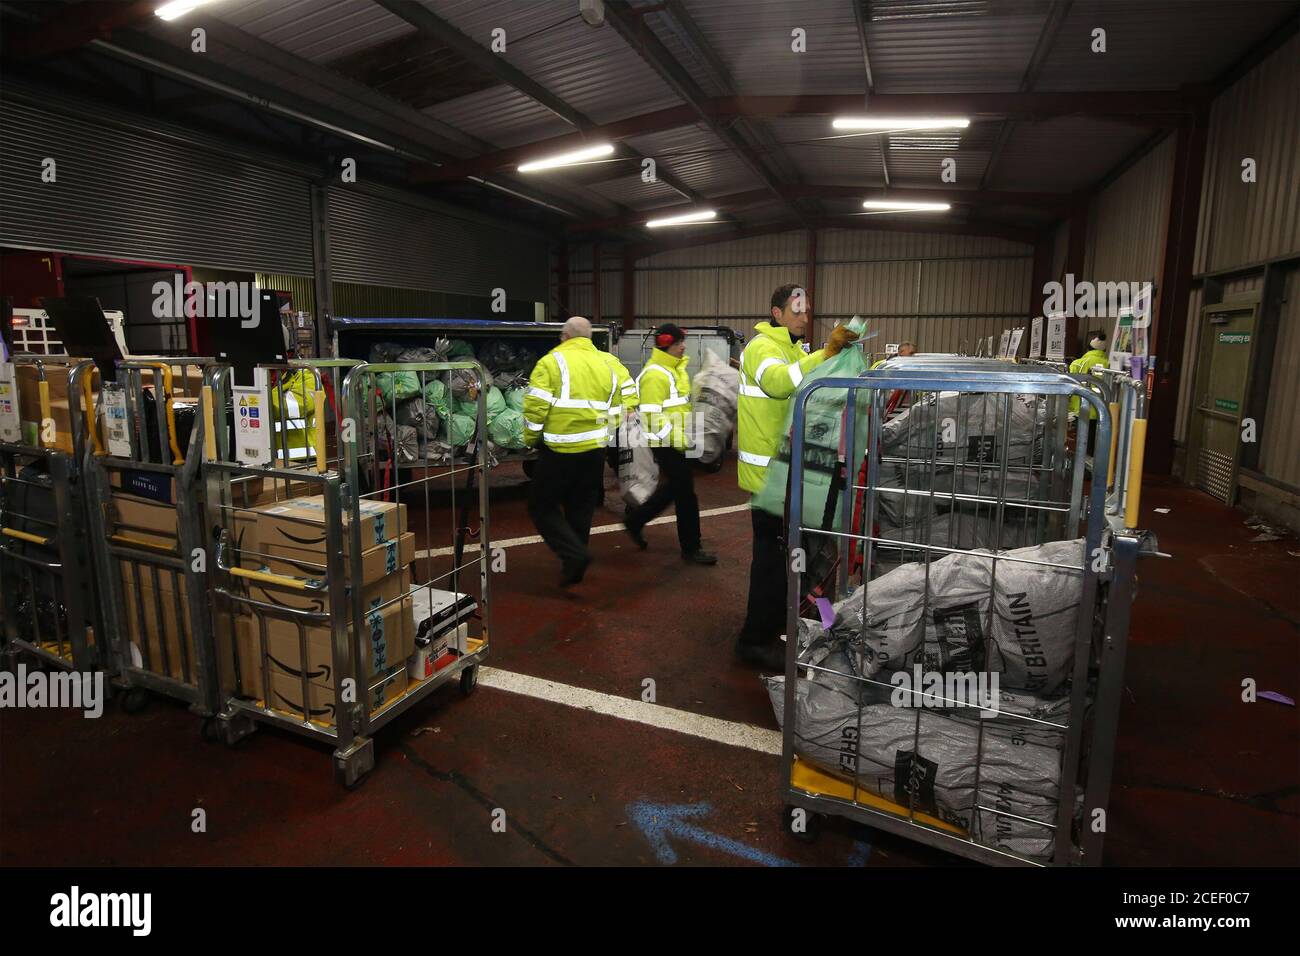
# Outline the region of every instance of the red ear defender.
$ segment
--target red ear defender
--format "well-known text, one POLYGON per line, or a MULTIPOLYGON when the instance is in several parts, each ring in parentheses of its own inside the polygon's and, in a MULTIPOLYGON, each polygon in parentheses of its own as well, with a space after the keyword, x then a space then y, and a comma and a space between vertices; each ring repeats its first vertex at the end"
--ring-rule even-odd
POLYGON ((665 333, 661 333, 656 336, 656 346, 660 348, 665 348, 673 344, 674 340, 673 334, 665 333))

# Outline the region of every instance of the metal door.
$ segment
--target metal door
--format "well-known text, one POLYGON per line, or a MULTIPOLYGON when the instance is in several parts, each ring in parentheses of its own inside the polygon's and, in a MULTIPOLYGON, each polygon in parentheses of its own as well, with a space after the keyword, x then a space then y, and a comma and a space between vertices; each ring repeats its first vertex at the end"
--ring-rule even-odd
POLYGON ((1255 303, 1210 305, 1203 310, 1200 349, 1197 368, 1189 460, 1195 486, 1231 505, 1236 493, 1236 471, 1240 448, 1242 415, 1249 384, 1257 308, 1255 303))

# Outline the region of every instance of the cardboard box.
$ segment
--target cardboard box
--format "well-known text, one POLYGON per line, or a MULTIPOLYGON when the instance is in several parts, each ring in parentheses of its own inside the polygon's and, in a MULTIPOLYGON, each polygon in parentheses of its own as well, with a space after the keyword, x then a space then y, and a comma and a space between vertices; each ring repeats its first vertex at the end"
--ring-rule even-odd
MULTIPOLYGON (((334 664, 331 632, 328 626, 304 626, 308 658, 305 668, 302 661, 298 623, 266 615, 267 652, 272 664, 272 671, 296 678, 306 669, 310 679, 334 686, 334 664)), ((366 615, 366 629, 361 636, 361 678, 368 678, 398 665, 404 666, 414 647, 414 625, 411 599, 405 597, 366 615)))
MULTIPOLYGON (((39 422, 41 418, 40 407, 39 376, 35 365, 15 362, 15 381, 18 390, 20 418, 28 422, 39 422)), ((60 364, 45 365, 45 373, 52 405, 60 404, 66 415, 70 396, 70 369, 60 364)), ((98 392, 99 378, 98 368, 90 370, 92 392, 98 392)))
MULTIPOLYGON (((250 582, 249 595, 255 600, 281 607, 320 613, 329 611, 329 595, 324 592, 300 592, 260 586, 250 582)), ((384 577, 363 587, 362 594, 363 605, 372 609, 383 605, 409 591, 409 569, 402 567, 395 573, 384 577)), ((321 579, 321 572, 308 571, 291 562, 271 557, 263 558, 246 557, 241 559, 242 566, 275 573, 317 580, 321 579)))
POLYGON ((188 598, 182 575, 159 569, 156 586, 152 567, 123 561, 118 564, 121 572, 123 611, 122 620, 132 647, 133 663, 145 667, 152 672, 191 682, 196 679, 195 654, 190 623, 188 598), (188 663, 188 679, 182 664, 182 640, 184 644, 184 661, 188 663), (163 650, 165 646, 166 662, 164 666, 163 650))
MULTIPOLYGON (((55 425, 55 435, 53 447, 66 453, 72 453, 73 449, 71 419, 68 401, 64 399, 50 401, 50 410, 51 418, 55 425)), ((26 408, 19 414, 24 443, 36 447, 45 447, 40 439, 41 433, 41 422, 38 403, 29 418, 26 408)))
MULTIPOLYGON (((257 539, 261 545, 278 545, 295 549, 323 553, 327 547, 323 495, 313 495, 255 507, 257 539)), ((407 507, 393 503, 365 500, 360 504, 361 516, 360 538, 363 548, 371 548, 398 537, 407 531, 407 507)), ((343 522, 345 548, 350 535, 350 509, 343 507, 343 522)))
MULTIPOLYGON (((408 677, 404 664, 394 668, 384 676, 374 679, 364 693, 370 713, 375 714, 385 709, 403 696, 408 686, 408 677)), ((272 687, 269 704, 272 708, 301 718, 303 714, 303 686, 301 680, 274 673, 271 678, 272 687)), ((337 723, 337 708, 333 687, 310 681, 308 686, 308 718, 316 723, 332 726, 337 723)))
MULTIPOLYGON (((396 574, 406 569, 414 558, 415 534, 408 532, 401 535, 400 539, 386 541, 376 547, 372 547, 362 552, 362 586, 368 586, 387 576, 396 574)), ((322 551, 307 550, 264 541, 258 537, 253 542, 252 552, 262 555, 263 563, 275 558, 298 563, 300 575, 309 576, 313 571, 318 575, 322 574, 325 557, 322 551)), ((344 553, 348 561, 346 573, 351 576, 350 558, 344 553)), ((252 555, 248 555, 244 560, 253 560, 252 555)), ((260 534, 260 526, 252 533, 260 534)))
POLYGON ((178 512, 174 506, 126 494, 117 493, 112 495, 112 507, 115 517, 116 533, 132 538, 145 544, 174 551, 177 546, 178 534, 178 512))

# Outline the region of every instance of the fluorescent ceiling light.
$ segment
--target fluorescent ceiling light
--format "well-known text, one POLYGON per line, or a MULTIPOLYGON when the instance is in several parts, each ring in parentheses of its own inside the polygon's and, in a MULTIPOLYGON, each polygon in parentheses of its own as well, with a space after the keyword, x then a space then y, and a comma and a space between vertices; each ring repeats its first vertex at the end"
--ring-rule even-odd
POLYGON ((653 228, 702 222, 715 219, 717 214, 715 210, 702 210, 676 216, 650 220, 645 223, 647 228, 653 228))
POLYGON ((206 4, 212 0, 172 0, 155 9, 155 14, 160 18, 166 21, 174 20, 191 12, 198 7, 206 4))
POLYGON ((834 119, 832 124, 834 128, 845 130, 876 131, 945 129, 964 129, 970 125, 970 119, 958 117, 885 117, 841 117, 834 119))
POLYGON ((895 212, 909 212, 932 211, 937 212, 948 211, 951 207, 949 203, 882 200, 869 200, 863 202, 863 208, 869 210, 895 212))
POLYGON ((610 155, 614 152, 614 146, 608 143, 587 147, 574 151, 560 154, 519 165, 517 171, 523 173, 539 171, 576 164, 588 160, 610 155))

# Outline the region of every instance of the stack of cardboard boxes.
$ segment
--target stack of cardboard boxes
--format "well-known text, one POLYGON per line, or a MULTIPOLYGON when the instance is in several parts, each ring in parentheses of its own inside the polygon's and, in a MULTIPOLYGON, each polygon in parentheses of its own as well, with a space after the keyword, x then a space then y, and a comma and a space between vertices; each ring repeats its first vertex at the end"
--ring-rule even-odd
MULTIPOLYGON (((70 400, 71 367, 61 363, 45 365, 45 374, 50 396, 50 416, 54 423, 55 434, 52 447, 69 454, 73 452, 70 400)), ((41 412, 38 368, 33 364, 22 363, 15 365, 15 382, 18 393, 19 415, 23 442, 34 447, 41 447, 41 412)), ((99 382, 98 369, 92 369, 89 373, 92 377, 92 388, 97 391, 99 382)), ((75 400, 82 401, 79 394, 75 400)), ((82 360, 73 358, 74 363, 82 360)))
MULTIPOLYGON (((191 682, 195 679, 195 656, 188 595, 183 573, 144 562, 120 560, 122 610, 133 663, 156 673, 191 682)), ((112 497, 114 533, 122 537, 117 543, 146 553, 179 554, 178 513, 173 505, 115 491, 112 497)))
MULTIPOLYGON (((414 556, 414 534, 408 531, 405 505, 365 500, 360 506, 361 581, 366 626, 360 637, 361 672, 357 674, 358 700, 364 699, 373 713, 401 697, 407 687, 406 661, 414 650, 414 625, 409 566, 414 556)), ((269 706, 298 716, 304 712, 302 675, 305 669, 309 682, 306 709, 312 720, 328 725, 336 723, 335 676, 331 629, 327 623, 309 623, 259 611, 254 617, 238 617, 235 635, 243 695, 265 700, 259 628, 266 628, 266 669, 270 682, 269 706)), ((313 580, 327 579, 328 544, 323 496, 313 495, 260 505, 238 514, 234 531, 242 567, 313 580)), ((322 613, 331 610, 328 591, 296 591, 250 582, 249 595, 253 600, 281 608, 322 613)), ((344 508, 344 573, 352 585, 351 514, 344 508)), ((350 631, 353 610, 348 594, 339 594, 350 631)))

